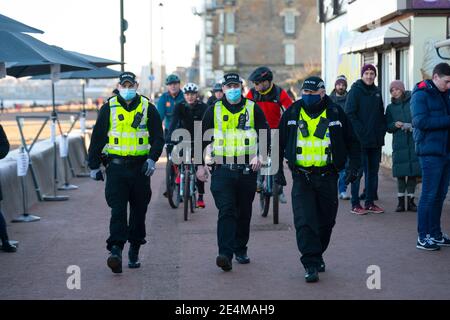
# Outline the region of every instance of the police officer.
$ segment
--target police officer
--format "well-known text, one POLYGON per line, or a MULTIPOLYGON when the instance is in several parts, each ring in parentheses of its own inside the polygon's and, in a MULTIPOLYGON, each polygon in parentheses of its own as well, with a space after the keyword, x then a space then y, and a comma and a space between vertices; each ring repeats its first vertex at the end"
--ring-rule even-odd
POLYGON ((130 243, 129 253, 129 268, 140 268, 140 263, 138 257, 140 246, 146 243, 145 219, 147 208, 151 198, 150 177, 155 169, 155 164, 161 155, 164 144, 164 140, 161 121, 155 106, 150 103, 149 99, 136 93, 138 86, 135 75, 130 72, 125 72, 120 75, 118 86, 119 94, 110 98, 102 107, 93 131, 89 153, 89 166, 91 170, 91 177, 95 180, 103 180, 103 175, 100 167, 102 160, 102 150, 107 156, 106 174, 107 176, 105 193, 107 203, 111 208, 110 235, 107 241, 107 249, 111 252, 107 262, 113 273, 122 273, 122 251, 127 239, 130 243), (129 223, 127 223, 127 212, 128 202, 130 206, 130 212, 129 223))
MULTIPOLYGON (((293 177, 292 203, 298 248, 302 256, 300 260, 306 271, 305 278, 306 282, 315 282, 319 280, 318 272, 325 272, 323 254, 328 247, 338 208, 338 193, 337 186, 338 172, 344 168, 348 156, 349 158, 349 171, 347 175, 347 184, 356 179, 360 161, 360 145, 352 133, 352 127, 344 111, 325 94, 325 86, 323 80, 317 77, 309 77, 304 81, 302 89, 302 99, 298 100, 284 113, 280 122, 280 164, 284 154, 293 177)), ((279 184, 286 185, 284 174, 281 166, 276 178, 279 184)))
MULTIPOLYGON (((215 163, 214 170, 212 174, 211 191, 214 198, 215 204, 219 211, 217 230, 219 253, 216 260, 216 265, 226 271, 232 270, 232 259, 234 254, 238 263, 245 264, 250 262, 247 252, 247 245, 249 238, 252 203, 254 199, 256 188, 256 174, 261 166, 261 160, 258 154, 258 146, 259 130, 265 129, 268 134, 269 128, 263 112, 256 103, 242 96, 242 82, 238 74, 230 73, 225 75, 222 88, 225 96, 206 112, 202 124, 203 133, 213 129, 213 143, 212 152, 215 163)), ((204 166, 198 166, 197 177, 204 182, 207 177, 207 171, 204 166)), ((202 147, 206 148, 208 142, 204 142, 202 147)))
POLYGON ((212 92, 212 96, 208 99, 207 104, 209 106, 213 106, 217 101, 222 99, 224 94, 223 93, 222 88, 222 84, 220 83, 215 83, 211 92, 212 92))

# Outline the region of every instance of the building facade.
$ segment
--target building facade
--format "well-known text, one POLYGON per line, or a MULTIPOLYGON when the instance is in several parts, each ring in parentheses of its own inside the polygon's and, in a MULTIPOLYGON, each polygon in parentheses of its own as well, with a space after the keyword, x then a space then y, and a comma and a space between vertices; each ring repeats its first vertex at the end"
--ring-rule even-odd
POLYGON ((244 79, 248 78, 249 74, 259 66, 266 65, 274 71, 275 81, 285 86, 295 83, 311 73, 316 73, 320 71, 320 56, 321 50, 320 25, 317 21, 316 12, 316 0, 205 0, 203 10, 201 14, 204 24, 204 30, 200 50, 200 85, 205 86, 210 86, 222 77, 224 73, 234 71, 239 72, 244 79))
MULTIPOLYGON (((378 69, 377 85, 381 88, 385 105, 390 104, 389 84, 394 80, 398 79, 403 81, 407 90, 412 90, 416 83, 426 78, 430 78, 433 67, 443 61, 439 56, 435 48, 435 44, 448 38, 450 34, 449 22, 450 12, 450 1, 444 0, 318 0, 318 13, 322 28, 322 75, 327 85, 327 91, 330 92, 333 88, 334 81, 338 75, 345 74, 349 79, 349 85, 359 78, 361 66, 366 63, 373 63, 378 69)), ((386 163, 390 161, 391 149, 391 135, 387 135, 384 151, 386 163)))

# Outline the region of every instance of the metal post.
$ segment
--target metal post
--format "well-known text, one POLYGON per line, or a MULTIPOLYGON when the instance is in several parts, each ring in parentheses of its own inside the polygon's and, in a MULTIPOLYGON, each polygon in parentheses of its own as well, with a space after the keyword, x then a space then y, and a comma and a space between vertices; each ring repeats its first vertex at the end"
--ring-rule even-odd
MULTIPOLYGON (((22 200, 23 206, 23 214, 18 217, 13 219, 12 222, 16 223, 23 222, 32 222, 39 221, 41 218, 37 216, 27 213, 28 207, 27 195, 26 184, 25 182, 26 176, 20 176, 22 193, 23 202, 22 200)), ((26 152, 26 147, 22 146, 21 148, 21 152, 26 152)), ((31 158, 27 151, 27 154, 31 162, 31 158)))
MULTIPOLYGON (((44 195, 43 198, 44 201, 65 201, 69 199, 69 196, 57 195, 57 190, 58 181, 57 172, 57 152, 56 137, 56 133, 54 139, 53 143, 54 165, 54 176, 53 191, 53 195, 44 195)), ((56 127, 57 117, 55 101, 55 86, 53 80, 52 83, 52 104, 53 108, 51 116, 52 124, 52 125, 56 127)))
POLYGON ((153 97, 153 9, 152 0, 150 0, 150 73, 149 77, 150 85, 150 99, 154 98, 153 97))
POLYGON ((124 65, 125 61, 124 52, 124 45, 126 41, 126 39, 124 33, 127 28, 127 23, 125 19, 124 21, 124 4, 123 0, 120 0, 120 23, 121 33, 120 37, 121 49, 121 71, 124 72, 124 65))
POLYGON ((160 9, 161 25, 161 87, 164 82, 164 33, 163 35, 164 29, 163 12, 163 8, 164 4, 161 2, 159 5, 160 9))

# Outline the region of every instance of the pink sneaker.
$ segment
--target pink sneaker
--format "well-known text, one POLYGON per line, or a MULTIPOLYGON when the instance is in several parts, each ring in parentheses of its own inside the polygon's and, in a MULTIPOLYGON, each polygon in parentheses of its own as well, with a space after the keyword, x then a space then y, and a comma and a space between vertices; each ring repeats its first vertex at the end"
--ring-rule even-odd
POLYGON ((358 206, 353 207, 351 211, 351 213, 353 213, 357 215, 367 215, 368 213, 368 211, 360 206, 361 205, 356 205, 358 206))
POLYGON ((374 204, 371 205, 367 207, 366 208, 367 211, 371 213, 379 214, 384 213, 384 210, 378 206, 374 204))

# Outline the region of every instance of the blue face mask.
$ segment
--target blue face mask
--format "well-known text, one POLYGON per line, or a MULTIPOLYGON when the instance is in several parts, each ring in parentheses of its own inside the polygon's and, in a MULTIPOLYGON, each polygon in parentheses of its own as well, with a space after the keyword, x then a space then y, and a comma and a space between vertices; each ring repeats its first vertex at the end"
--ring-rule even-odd
POLYGON ((136 95, 136 89, 132 88, 124 88, 119 90, 120 95, 125 101, 129 101, 133 100, 133 99, 136 95))
POLYGON ((241 88, 233 88, 235 89, 230 89, 225 92, 226 98, 231 102, 236 102, 241 98, 241 94, 242 94, 241 88))
POLYGON ((321 96, 320 94, 314 95, 307 95, 303 94, 302 97, 303 100, 307 106, 311 106, 317 103, 321 100, 321 96))

